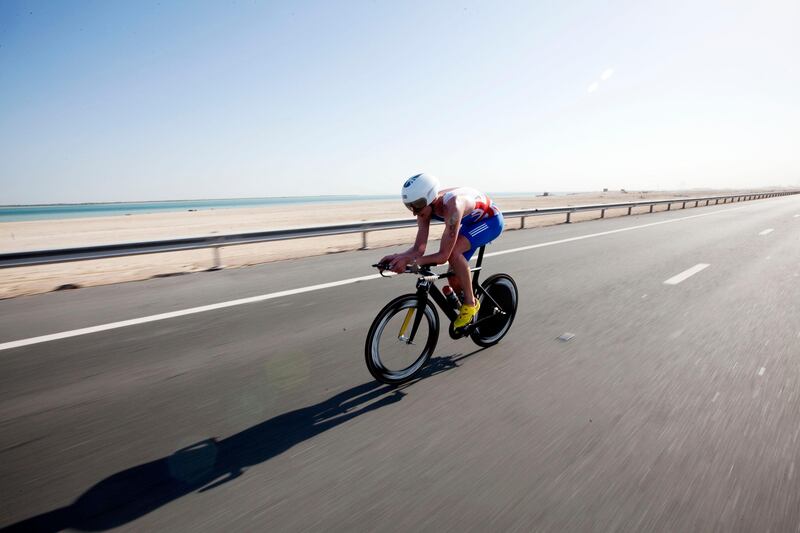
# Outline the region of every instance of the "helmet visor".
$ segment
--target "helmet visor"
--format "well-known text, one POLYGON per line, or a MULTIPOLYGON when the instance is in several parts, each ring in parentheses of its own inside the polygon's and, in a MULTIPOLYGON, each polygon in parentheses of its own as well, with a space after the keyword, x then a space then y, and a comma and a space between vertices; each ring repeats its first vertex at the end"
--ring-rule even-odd
POLYGON ((412 202, 404 203, 407 208, 415 214, 422 210, 427 204, 427 200, 423 197, 412 202))

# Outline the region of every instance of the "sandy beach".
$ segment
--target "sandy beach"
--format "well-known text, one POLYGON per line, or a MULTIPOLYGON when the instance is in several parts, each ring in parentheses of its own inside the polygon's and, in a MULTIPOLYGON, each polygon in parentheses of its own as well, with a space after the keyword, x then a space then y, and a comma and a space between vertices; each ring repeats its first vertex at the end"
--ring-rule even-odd
MULTIPOLYGON (((399 201, 384 200, 305 205, 282 205, 258 208, 222 209, 51 220, 43 220, 0 223, 0 253, 124 242, 142 241, 303 227, 329 224, 412 217, 399 201)), ((208 270, 213 264, 212 249, 199 250, 6 269, 0 271, 0 299, 52 291, 64 286, 83 287, 147 279, 153 277, 208 270)), ((221 261, 225 268, 230 268, 357 249, 361 247, 361 234, 353 234, 227 247, 221 249, 221 261)), ((549 206, 562 206, 727 194, 746 191, 691 190, 683 191, 586 193, 543 197, 499 197, 494 200, 504 211, 549 206)), ((369 233, 369 249, 413 242, 415 228, 369 233)), ((563 223, 564 215, 528 217, 525 228, 563 223)), ((586 212, 572 216, 574 222, 599 218, 599 212, 586 212)), ((519 229, 520 219, 507 220, 506 230, 519 229)), ((607 217, 624 215, 627 209, 607 211, 607 217)), ((431 240, 438 239, 441 230, 435 226, 431 233, 431 240)))

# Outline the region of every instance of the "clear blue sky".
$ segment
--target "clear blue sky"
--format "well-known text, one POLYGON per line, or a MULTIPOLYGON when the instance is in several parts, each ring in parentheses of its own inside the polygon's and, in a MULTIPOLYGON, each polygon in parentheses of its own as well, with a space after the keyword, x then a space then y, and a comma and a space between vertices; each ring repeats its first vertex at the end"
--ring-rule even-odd
POLYGON ((518 191, 800 185, 800 3, 796 1, 524 1, 218 2, 74 1, 24 2, 0 1, 0 204, 327 194, 394 194, 406 176, 422 171, 438 174, 445 184, 468 184, 491 191, 518 191))

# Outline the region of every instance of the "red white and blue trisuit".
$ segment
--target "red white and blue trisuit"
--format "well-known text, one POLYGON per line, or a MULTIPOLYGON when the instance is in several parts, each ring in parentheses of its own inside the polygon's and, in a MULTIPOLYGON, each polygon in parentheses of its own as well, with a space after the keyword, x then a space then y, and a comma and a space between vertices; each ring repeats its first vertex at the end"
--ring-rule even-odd
MULTIPOLYGON (((462 218, 459 234, 467 238, 470 243, 470 249, 464 252, 464 257, 469 261, 474 253, 479 247, 489 243, 497 238, 502 232, 504 228, 504 221, 502 213, 487 195, 475 189, 467 187, 460 187, 447 192, 443 195, 442 200, 444 205, 455 196, 469 196, 475 201, 475 207, 471 212, 465 213, 462 218)), ((432 218, 442 221, 444 220, 440 217, 433 213, 432 218)))

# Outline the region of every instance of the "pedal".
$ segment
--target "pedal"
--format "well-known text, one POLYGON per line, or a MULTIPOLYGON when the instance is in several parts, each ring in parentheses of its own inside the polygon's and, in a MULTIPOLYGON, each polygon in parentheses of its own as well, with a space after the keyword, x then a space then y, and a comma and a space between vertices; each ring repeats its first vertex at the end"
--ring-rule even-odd
POLYGON ((448 328, 449 335, 452 339, 457 340, 465 337, 469 334, 467 329, 471 325, 468 325, 462 328, 457 328, 459 329, 454 328, 452 322, 451 322, 448 328))

